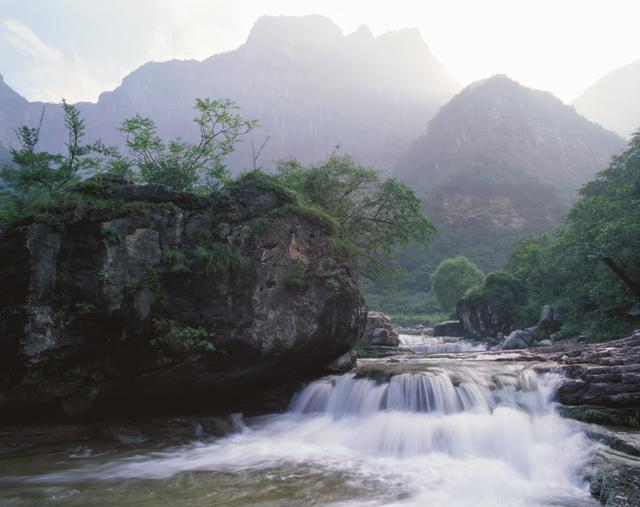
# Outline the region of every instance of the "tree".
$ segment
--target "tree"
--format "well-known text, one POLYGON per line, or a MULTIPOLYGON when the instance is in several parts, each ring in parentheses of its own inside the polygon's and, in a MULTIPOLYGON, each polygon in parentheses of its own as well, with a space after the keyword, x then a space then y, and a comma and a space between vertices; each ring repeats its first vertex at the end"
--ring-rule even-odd
MULTIPOLYGON (((157 128, 152 119, 138 115, 124 121, 119 129, 124 136, 126 145, 131 156, 130 164, 138 168, 141 179, 148 183, 159 183, 178 191, 192 191, 197 187, 203 187, 208 190, 215 190, 225 180, 227 173, 223 162, 225 157, 230 154, 241 136, 246 134, 257 125, 257 121, 244 119, 235 111, 239 108, 230 100, 213 100, 206 98, 196 100, 195 108, 198 113, 194 121, 199 127, 199 140, 195 145, 178 138, 165 143, 157 133, 157 128)), ((121 171, 127 168, 121 164, 117 166, 121 171)))
POLYGON ((432 276, 432 289, 442 309, 448 312, 454 312, 457 301, 471 288, 482 284, 484 275, 480 269, 472 262, 467 258, 463 256, 459 256, 454 258, 446 259, 442 261, 432 276))
POLYGON ((610 165, 580 190, 580 199, 569 212, 566 223, 549 236, 542 236, 514 246, 506 268, 527 284, 530 291, 530 305, 554 304, 561 308, 565 316, 564 333, 588 332, 595 338, 620 336, 639 324, 626 312, 637 300, 637 292, 640 281, 640 132, 636 132, 625 152, 613 159, 610 165))
POLYGON ((6 183, 10 194, 16 199, 30 199, 43 195, 49 195, 66 188, 97 171, 106 158, 114 153, 113 149, 104 146, 100 140, 90 144, 82 144, 87 129, 77 107, 68 103, 62 98, 64 125, 67 132, 66 153, 54 154, 37 150, 45 112, 43 108, 37 127, 20 126, 16 132, 20 146, 10 150, 13 165, 5 167, 2 172, 2 178, 6 183))
POLYGON ((351 157, 332 154, 326 161, 306 167, 294 160, 282 161, 277 168, 277 177, 280 182, 295 192, 308 204, 319 209, 332 218, 335 228, 332 246, 350 259, 352 264, 359 274, 376 279, 390 271, 391 259, 397 248, 415 243, 425 248, 436 230, 423 214, 421 202, 410 188, 394 178, 383 180, 379 171, 359 165, 351 157))

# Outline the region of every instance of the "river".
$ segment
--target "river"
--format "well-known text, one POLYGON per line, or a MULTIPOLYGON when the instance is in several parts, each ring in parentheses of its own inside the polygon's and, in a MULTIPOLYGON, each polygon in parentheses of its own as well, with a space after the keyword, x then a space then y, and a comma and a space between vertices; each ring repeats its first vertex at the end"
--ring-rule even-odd
POLYGON ((354 372, 325 377, 307 385, 294 396, 286 413, 246 419, 236 414, 237 432, 219 439, 195 435, 190 442, 174 447, 132 441, 119 446, 99 441, 85 441, 0 457, 0 505, 93 506, 133 505, 140 506, 308 506, 423 506, 474 507, 595 506, 583 477, 584 468, 597 445, 587 438, 578 423, 559 417, 552 398, 561 376, 553 373, 537 374, 527 364, 493 360, 495 356, 482 353, 483 346, 446 339, 403 337, 399 356, 381 359, 362 359, 354 372))

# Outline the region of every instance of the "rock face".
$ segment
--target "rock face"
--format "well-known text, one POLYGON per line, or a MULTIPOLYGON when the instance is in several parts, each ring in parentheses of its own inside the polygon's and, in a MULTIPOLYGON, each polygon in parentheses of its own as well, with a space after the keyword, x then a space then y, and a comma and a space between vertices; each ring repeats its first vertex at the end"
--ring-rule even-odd
POLYGON ((187 407, 214 412, 264 397, 263 388, 281 386, 322 371, 325 365, 354 348, 366 326, 366 308, 348 267, 331 253, 327 226, 312 216, 296 210, 287 194, 248 177, 224 194, 205 198, 170 192, 161 187, 116 185, 109 190, 110 199, 87 198, 90 204, 57 210, 0 234, 0 286, 12 289, 0 291, 0 418, 66 415, 75 416, 172 410, 187 407))
POLYGON ((522 283, 507 273, 497 272, 488 274, 481 287, 474 288, 466 294, 464 298, 458 301, 456 305, 456 314, 464 329, 464 336, 475 339, 480 339, 488 337, 497 337, 500 332, 507 336, 512 330, 520 307, 526 303, 527 295, 526 287, 522 283))
POLYGON ((464 329, 461 322, 458 320, 451 320, 442 322, 434 326, 433 331, 433 336, 439 337, 442 336, 446 336, 459 337, 464 335, 464 329))
POLYGON ((600 407, 620 409, 640 410, 640 330, 628 337, 608 342, 585 346, 572 350, 571 346, 560 347, 554 358, 562 364, 569 377, 560 387, 557 394, 559 401, 566 405, 600 407))
POLYGON ((367 315, 367 324, 363 343, 364 345, 379 346, 390 346, 395 347, 399 345, 399 335, 393 328, 391 318, 381 312, 369 311, 367 315))

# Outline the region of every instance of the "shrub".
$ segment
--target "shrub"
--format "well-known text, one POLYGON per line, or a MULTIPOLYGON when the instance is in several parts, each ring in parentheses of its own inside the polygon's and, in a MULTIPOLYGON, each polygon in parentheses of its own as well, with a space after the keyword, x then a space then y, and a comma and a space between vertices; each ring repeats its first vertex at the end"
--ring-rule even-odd
POLYGON ((293 289, 299 289, 305 287, 308 281, 308 268, 306 263, 300 259, 296 259, 293 263, 290 271, 285 275, 284 280, 284 284, 286 288, 293 289))
POLYGON ((447 312, 452 312, 455 308, 456 302, 471 288, 479 285, 483 282, 484 275, 476 266, 476 265, 464 256, 444 260, 440 264, 432 276, 432 289, 442 309, 447 312))
POLYGON ((173 320, 163 319, 153 319, 153 325, 158 336, 150 341, 153 346, 163 346, 175 352, 211 352, 215 350, 215 346, 209 339, 210 334, 206 328, 200 327, 181 326, 173 320))

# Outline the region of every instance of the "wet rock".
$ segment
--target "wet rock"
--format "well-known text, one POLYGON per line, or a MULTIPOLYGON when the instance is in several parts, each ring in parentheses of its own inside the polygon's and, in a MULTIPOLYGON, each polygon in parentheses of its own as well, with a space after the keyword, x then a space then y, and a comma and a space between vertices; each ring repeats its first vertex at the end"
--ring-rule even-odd
POLYGON ((356 367, 357 363, 357 354, 355 350, 350 350, 338 358, 328 364, 327 369, 328 371, 336 373, 342 373, 347 372, 351 370, 356 367))
POLYGON ((462 324, 459 320, 451 320, 442 322, 434 326, 433 331, 433 335, 437 337, 442 336, 446 336, 459 337, 464 336, 464 330, 462 324))
MULTIPOLYGON (((87 205, 81 209, 46 215, 39 221, 0 232, 0 287, 14 288, 0 293, 0 421, 17 418, 28 421, 50 417, 102 417, 106 414, 136 414, 196 409, 211 411, 251 410, 273 395, 275 407, 305 378, 322 374, 329 363, 355 348, 366 326, 366 308, 349 267, 331 252, 326 224, 292 207, 290 195, 248 179, 224 194, 206 198, 174 192, 158 185, 135 186, 113 181, 106 188, 88 185, 82 191, 108 192, 114 203, 111 207, 87 205)), ((380 336, 387 343, 394 335, 380 336)))
POLYGON ((234 416, 183 416, 181 417, 160 417, 133 419, 125 419, 69 424, 41 424, 13 426, 0 426, 0 455, 24 451, 28 449, 54 445, 66 445, 89 439, 97 439, 128 446, 132 446, 147 442, 160 442, 164 445, 191 441, 197 437, 221 437, 239 430, 238 422, 234 420, 234 416))
POLYGON ((560 310, 553 308, 549 305, 544 305, 541 310, 539 321, 537 327, 543 331, 548 334, 558 331, 562 325, 561 314, 560 310))
POLYGON ((627 337, 606 342, 586 344, 575 342, 558 343, 548 346, 522 350, 517 360, 529 361, 537 363, 537 369, 546 371, 561 370, 566 377, 560 385, 556 394, 558 401, 569 407, 584 407, 589 410, 610 411, 614 420, 622 422, 626 419, 637 421, 640 417, 640 329, 627 337))
POLYGON ((498 333, 508 334, 512 331, 519 309, 526 303, 527 293, 524 284, 509 274, 497 272, 489 274, 485 280, 483 286, 473 289, 462 299, 457 302, 456 309, 456 314, 463 327, 465 337, 478 340, 488 336, 496 337, 498 333))
POLYGON ((391 318, 382 312, 369 311, 367 314, 367 324, 363 340, 363 346, 385 346, 396 347, 399 343, 399 334, 394 330, 391 318))
POLYGON ((509 335, 502 344, 501 348, 506 350, 511 349, 521 349, 528 348, 531 344, 532 338, 533 336, 531 332, 527 330, 516 330, 509 334, 509 335))
POLYGON ((604 507, 635 507, 640 506, 640 462, 636 455, 630 455, 622 450, 611 447, 606 447, 598 450, 594 457, 589 477, 590 489, 592 496, 599 500, 604 507))

